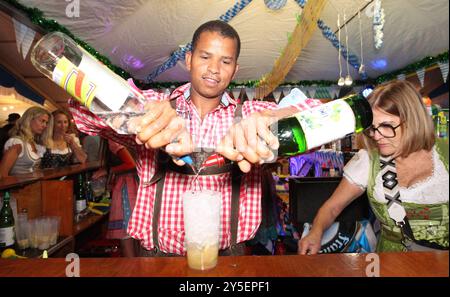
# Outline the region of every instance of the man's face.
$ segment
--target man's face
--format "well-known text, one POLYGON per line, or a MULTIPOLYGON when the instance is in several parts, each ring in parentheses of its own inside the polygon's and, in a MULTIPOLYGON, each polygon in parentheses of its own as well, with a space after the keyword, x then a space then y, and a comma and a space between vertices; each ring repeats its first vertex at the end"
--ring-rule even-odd
POLYGON ((238 69, 237 60, 237 41, 231 38, 225 37, 216 32, 209 32, 207 31, 200 34, 195 50, 186 54, 186 65, 191 75, 192 92, 206 99, 214 99, 220 97, 228 86, 238 69))

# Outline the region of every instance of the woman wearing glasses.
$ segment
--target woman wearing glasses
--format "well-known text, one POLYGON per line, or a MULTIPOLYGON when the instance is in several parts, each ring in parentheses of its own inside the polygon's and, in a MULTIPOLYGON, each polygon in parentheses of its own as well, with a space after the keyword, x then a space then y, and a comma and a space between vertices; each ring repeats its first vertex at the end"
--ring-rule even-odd
POLYGON ((313 226, 309 234, 299 241, 298 254, 315 254, 319 252, 323 233, 347 205, 366 191, 371 207, 381 226, 381 232, 377 246, 377 251, 396 251, 442 249, 449 249, 449 222, 448 211, 449 189, 448 158, 448 140, 435 139, 433 124, 420 95, 412 84, 406 81, 395 81, 380 86, 374 90, 368 99, 373 111, 373 125, 364 132, 363 139, 365 149, 360 150, 344 168, 344 176, 340 184, 330 198, 320 209, 313 222, 313 226))

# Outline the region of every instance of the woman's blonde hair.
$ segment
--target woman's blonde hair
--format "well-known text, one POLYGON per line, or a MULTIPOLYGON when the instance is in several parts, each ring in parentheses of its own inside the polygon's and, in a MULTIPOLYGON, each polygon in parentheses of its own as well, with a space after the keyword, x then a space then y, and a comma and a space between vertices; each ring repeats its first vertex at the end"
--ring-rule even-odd
MULTIPOLYGON (((368 97, 368 101, 373 109, 376 108, 392 115, 400 117, 402 136, 399 149, 394 156, 406 157, 412 153, 421 150, 431 150, 435 142, 434 126, 431 118, 422 100, 422 97, 413 84, 407 81, 396 80, 378 86, 368 97)), ((364 135, 363 139, 365 146, 368 150, 376 149, 376 142, 371 138, 364 135)))
POLYGON ((10 135, 12 137, 18 137, 26 142, 39 144, 44 146, 49 147, 51 143, 52 131, 49 127, 53 127, 53 122, 51 113, 45 109, 37 106, 34 106, 27 109, 11 130, 10 135), (49 120, 46 128, 41 135, 33 135, 30 124, 33 119, 42 115, 49 115, 49 120))

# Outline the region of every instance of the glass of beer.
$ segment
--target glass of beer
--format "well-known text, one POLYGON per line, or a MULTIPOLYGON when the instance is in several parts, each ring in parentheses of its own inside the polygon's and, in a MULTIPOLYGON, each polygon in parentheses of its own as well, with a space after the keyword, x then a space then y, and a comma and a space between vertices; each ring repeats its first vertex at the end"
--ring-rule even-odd
POLYGON ((217 264, 219 245, 220 216, 221 202, 221 193, 209 190, 202 190, 200 191, 188 191, 183 194, 185 238, 188 266, 193 269, 200 270, 205 270, 214 268, 217 264))

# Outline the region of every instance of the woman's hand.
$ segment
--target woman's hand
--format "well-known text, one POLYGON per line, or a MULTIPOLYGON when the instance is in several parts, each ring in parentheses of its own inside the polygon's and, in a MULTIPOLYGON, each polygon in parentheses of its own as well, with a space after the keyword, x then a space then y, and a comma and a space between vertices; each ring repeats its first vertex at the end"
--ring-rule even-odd
POLYGON ((73 146, 75 142, 74 141, 74 136, 71 134, 65 133, 63 137, 64 137, 65 142, 67 143, 69 147, 72 147, 73 146))
POLYGON ((307 235, 298 242, 298 254, 303 255, 310 255, 317 254, 320 250, 321 245, 322 233, 318 231, 313 228, 308 235, 307 235))
POLYGON ((76 136, 73 134, 64 133, 64 139, 69 147, 72 149, 75 155, 76 160, 81 163, 85 163, 87 160, 87 155, 86 153, 75 139, 76 139, 76 136))

